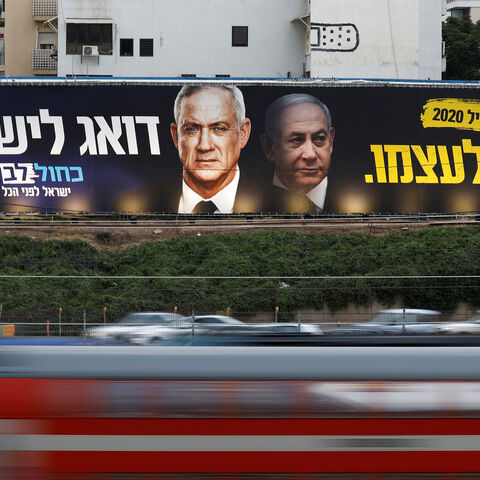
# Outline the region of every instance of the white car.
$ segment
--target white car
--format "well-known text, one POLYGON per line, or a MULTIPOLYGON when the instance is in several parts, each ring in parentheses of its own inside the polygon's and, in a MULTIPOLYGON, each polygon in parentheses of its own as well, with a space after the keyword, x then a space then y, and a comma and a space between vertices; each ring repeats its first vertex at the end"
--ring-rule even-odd
POLYGON ((158 325, 173 325, 183 320, 185 317, 176 313, 168 312, 144 312, 140 313, 132 313, 121 319, 118 323, 110 324, 88 328, 85 332, 86 337, 93 339, 114 340, 119 340, 128 338, 130 332, 143 326, 148 326, 152 327, 158 325))
POLYGON ((208 333, 226 333, 230 332, 233 334, 247 330, 252 331, 252 326, 245 323, 230 316, 214 315, 205 316, 183 317, 180 321, 169 324, 159 325, 141 326, 130 331, 127 338, 132 344, 144 345, 153 344, 161 341, 174 339, 176 337, 183 337, 189 335, 202 335, 208 333))
POLYGON ((457 322, 452 322, 444 323, 440 328, 439 332, 443 334, 480 334, 480 314, 471 318, 467 321, 457 322))
POLYGON ((287 323, 275 323, 261 324, 256 326, 256 330, 263 333, 272 334, 286 334, 293 335, 297 334, 310 335, 323 335, 323 332, 319 325, 308 323, 303 323, 299 324, 293 322, 287 323))

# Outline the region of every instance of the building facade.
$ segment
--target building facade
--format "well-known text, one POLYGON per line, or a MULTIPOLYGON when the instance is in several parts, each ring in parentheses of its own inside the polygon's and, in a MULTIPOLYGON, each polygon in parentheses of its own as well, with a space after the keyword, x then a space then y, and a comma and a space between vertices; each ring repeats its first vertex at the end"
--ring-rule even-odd
POLYGON ((96 0, 63 0, 59 5, 59 76, 82 75, 101 75, 119 77, 223 77, 301 77, 305 75, 305 57, 307 30, 303 24, 295 20, 308 14, 308 0, 178 0, 174 1, 130 0, 100 1, 96 0))
MULTIPOLYGON (((0 35, 4 27, 4 75, 11 76, 56 75, 60 77, 84 76, 125 77, 181 77, 291 78, 307 77, 322 78, 441 79, 442 69, 441 21, 443 0, 308 0, 177 0, 173 2, 166 0, 63 0, 57 4, 57 0, 0 0, 5 10, 0 19, 0 35)), ((2 61, 2 40, 0 36, 0 63, 2 61)))
POLYGON ((442 0, 351 0, 333 1, 329 0, 311 0, 311 77, 361 78, 407 79, 425 79, 437 80, 441 79, 442 65, 442 35, 441 30, 442 8, 442 0))
POLYGON ((447 15, 457 18, 462 18, 466 16, 470 16, 473 22, 477 22, 480 18, 480 0, 446 0, 447 15))
POLYGON ((57 68, 56 46, 57 42, 57 0, 3 0, 4 11, 1 16, 4 23, 4 75, 9 76, 57 76, 57 68))

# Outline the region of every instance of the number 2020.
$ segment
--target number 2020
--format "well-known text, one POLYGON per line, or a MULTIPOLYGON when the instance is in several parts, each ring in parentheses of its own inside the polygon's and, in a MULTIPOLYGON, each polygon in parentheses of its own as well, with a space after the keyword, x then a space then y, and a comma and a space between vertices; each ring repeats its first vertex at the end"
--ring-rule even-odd
POLYGON ((459 123, 463 123, 464 113, 462 110, 446 109, 434 108, 434 113, 433 120, 446 122, 459 123))

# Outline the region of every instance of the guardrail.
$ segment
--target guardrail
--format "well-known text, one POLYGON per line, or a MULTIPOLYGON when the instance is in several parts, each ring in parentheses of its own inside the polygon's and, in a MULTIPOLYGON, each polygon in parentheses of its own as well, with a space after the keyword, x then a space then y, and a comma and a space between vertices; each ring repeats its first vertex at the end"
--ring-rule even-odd
POLYGON ((387 336, 391 335, 408 336, 433 335, 452 335, 456 334, 471 335, 480 335, 480 324, 470 324, 466 322, 447 322, 380 324, 371 324, 367 322, 339 323, 306 323, 299 321, 273 323, 269 322, 252 322, 235 325, 199 324, 176 322, 164 325, 104 323, 48 322, 6 322, 0 323, 0 338, 15 337, 80 337, 91 340, 111 340, 147 344, 183 336, 218 335, 228 336, 263 335, 294 335, 313 336, 318 335, 335 337, 358 336, 387 336))
MULTIPOLYGON (((452 222, 457 221, 476 222, 480 221, 480 212, 446 213, 426 213, 402 214, 373 212, 369 213, 352 213, 348 214, 336 213, 280 213, 270 212, 215 214, 204 213, 192 214, 183 214, 164 212, 138 212, 134 213, 120 212, 88 212, 47 210, 49 211, 15 212, 0 212, 0 220, 12 220, 23 223, 37 223, 46 221, 64 223, 75 221, 90 223, 105 221, 119 223, 129 222, 138 223, 147 221, 162 222, 188 222, 212 220, 217 221, 295 221, 356 222, 360 221, 367 223, 373 221, 403 222, 438 221, 452 222)), ((43 52, 51 52, 49 49, 43 52)))

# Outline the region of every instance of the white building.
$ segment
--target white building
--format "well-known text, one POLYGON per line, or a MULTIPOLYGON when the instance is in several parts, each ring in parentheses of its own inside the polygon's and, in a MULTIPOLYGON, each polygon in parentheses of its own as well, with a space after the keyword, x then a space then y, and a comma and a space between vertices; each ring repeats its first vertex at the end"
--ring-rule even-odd
POLYGON ((58 5, 58 75, 103 75, 119 77, 177 77, 186 76, 209 77, 223 76, 240 77, 300 77, 305 75, 305 54, 307 32, 302 24, 294 19, 308 14, 308 0, 62 0, 58 5), (84 50, 84 45, 98 47, 84 50))
POLYGON ((452 17, 461 18, 466 16, 470 16, 473 22, 477 22, 480 18, 480 0, 446 0, 447 15, 452 17))
POLYGON ((442 38, 441 34, 442 0, 343 0, 339 1, 325 0, 311 0, 311 77, 410 79, 441 79, 442 65, 442 38))
POLYGON ((369 78, 412 79, 441 79, 442 63, 441 21, 443 0, 135 0, 62 0, 58 5, 58 73, 59 77, 85 75, 124 77, 270 77, 369 78))

